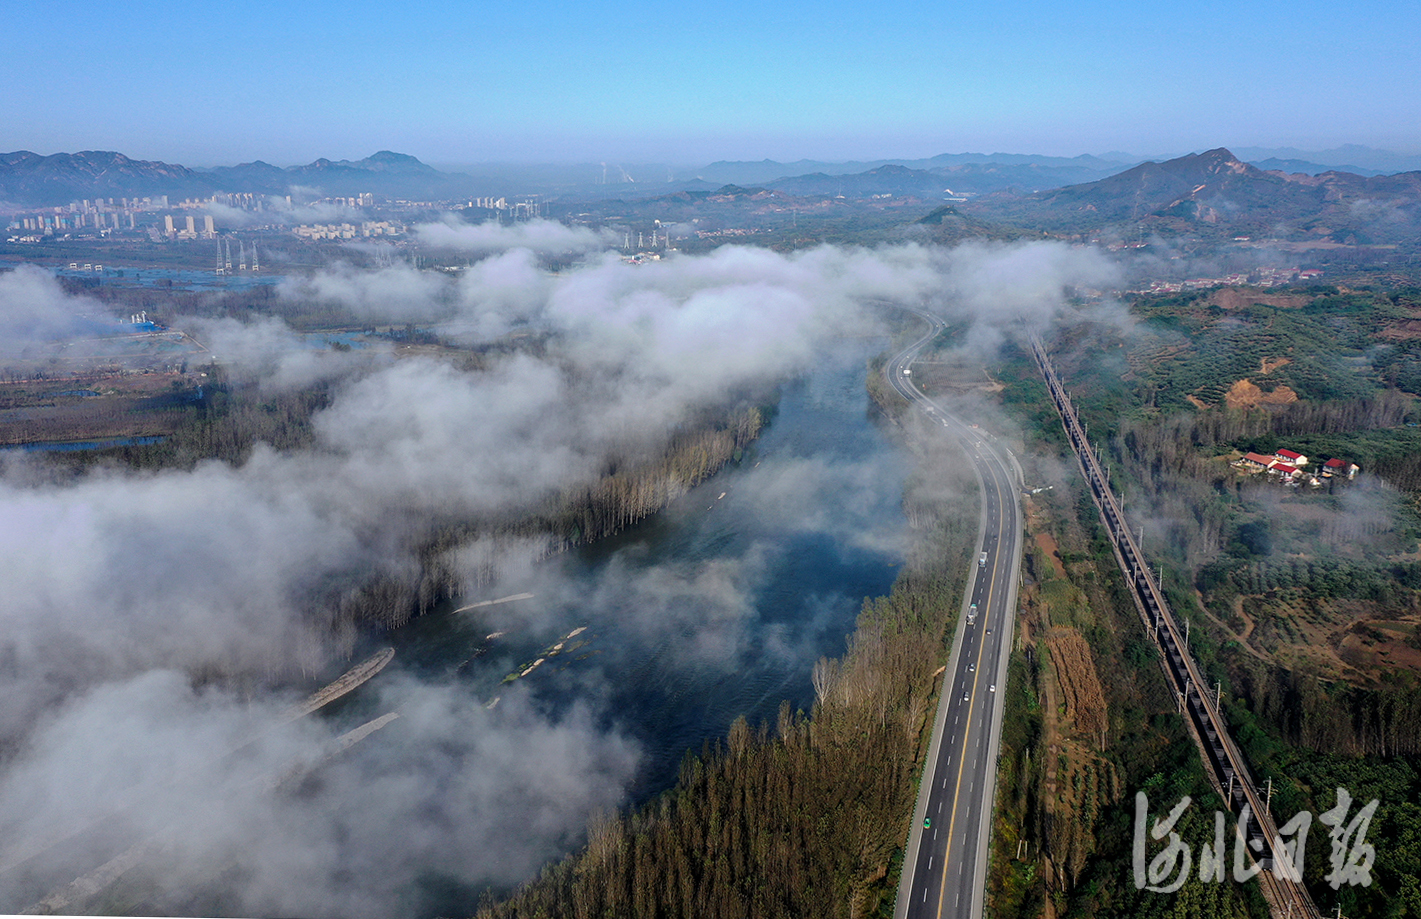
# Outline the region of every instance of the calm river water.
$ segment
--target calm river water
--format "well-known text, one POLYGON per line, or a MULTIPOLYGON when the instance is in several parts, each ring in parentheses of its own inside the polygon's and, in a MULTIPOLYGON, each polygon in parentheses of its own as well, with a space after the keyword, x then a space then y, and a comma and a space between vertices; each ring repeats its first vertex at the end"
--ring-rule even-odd
MULTIPOLYGON (((726 734, 734 717, 774 721, 782 699, 808 711, 813 701, 811 670, 818 657, 840 655, 864 599, 887 594, 899 568, 907 526, 900 505, 907 465, 878 424, 864 387, 865 361, 887 346, 883 338, 843 342, 821 369, 782 387, 776 415, 746 456, 662 512, 610 539, 544 562, 523 579, 506 579, 487 595, 462 598, 461 605, 523 592, 534 597, 458 614, 453 603, 385 637, 397 650, 393 664, 371 686, 400 671, 424 681, 459 680, 489 702, 515 691, 531 692, 549 710, 592 699, 605 724, 633 737, 642 750, 641 768, 626 795, 631 802, 645 800, 673 784, 682 755, 726 734), (541 657, 544 662, 513 683, 505 682, 541 657)), ((366 688, 328 715, 343 720, 372 715, 366 688)))

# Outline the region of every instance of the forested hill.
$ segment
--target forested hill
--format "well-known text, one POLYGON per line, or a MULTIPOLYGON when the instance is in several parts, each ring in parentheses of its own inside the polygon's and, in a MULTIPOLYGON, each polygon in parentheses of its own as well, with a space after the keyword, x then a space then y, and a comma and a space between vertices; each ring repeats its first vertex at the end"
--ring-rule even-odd
POLYGON ((1005 193, 984 196, 963 207, 974 214, 1057 232, 1095 232, 1112 229, 1133 235, 1149 231, 1222 237, 1263 236, 1347 242, 1399 242, 1421 238, 1421 171, 1369 177, 1334 171, 1315 176, 1263 170, 1241 161, 1225 148, 1159 162, 1148 162, 1098 181, 1024 195, 1005 193))

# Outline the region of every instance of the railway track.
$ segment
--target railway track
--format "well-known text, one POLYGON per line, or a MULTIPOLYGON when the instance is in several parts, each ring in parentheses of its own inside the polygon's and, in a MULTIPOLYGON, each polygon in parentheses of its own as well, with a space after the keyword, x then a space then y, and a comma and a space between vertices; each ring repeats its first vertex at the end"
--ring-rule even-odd
POLYGON ((1247 842, 1248 855, 1263 869, 1256 874, 1275 914, 1286 919, 1320 919, 1321 914, 1293 869, 1293 863, 1260 794, 1213 701, 1200 687, 1207 688, 1177 624, 1128 526, 1068 395, 1038 338, 1032 334, 1029 344, 1107 531, 1147 632, 1161 651, 1162 664, 1209 773, 1230 811, 1237 817, 1247 842))

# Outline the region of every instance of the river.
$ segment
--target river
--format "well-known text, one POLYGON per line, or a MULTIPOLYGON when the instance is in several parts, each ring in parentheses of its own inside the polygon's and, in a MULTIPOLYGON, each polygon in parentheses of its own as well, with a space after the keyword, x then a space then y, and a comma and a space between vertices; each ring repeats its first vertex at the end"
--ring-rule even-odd
MULTIPOLYGON (((544 562, 522 579, 506 579, 487 595, 464 597, 386 636, 397 652, 387 672, 324 716, 354 723, 374 715, 375 684, 401 674, 427 682, 460 680, 490 704, 514 691, 531 693, 552 711, 594 696, 605 725, 630 735, 640 747, 640 766, 625 798, 630 803, 642 802, 672 785, 684 753, 725 735, 738 715, 773 723, 782 699, 807 712, 814 702, 810 671, 818 657, 840 655, 865 598, 887 594, 899 569, 907 526, 900 506, 907 462, 881 430, 864 386, 865 361, 888 345, 883 338, 842 342, 816 371, 783 386, 776 413, 746 456, 652 517, 613 537, 544 562), (534 596, 459 613, 455 607, 524 592, 534 596)), ((431 913, 466 907, 468 891, 451 890, 446 897, 422 897, 431 913)))

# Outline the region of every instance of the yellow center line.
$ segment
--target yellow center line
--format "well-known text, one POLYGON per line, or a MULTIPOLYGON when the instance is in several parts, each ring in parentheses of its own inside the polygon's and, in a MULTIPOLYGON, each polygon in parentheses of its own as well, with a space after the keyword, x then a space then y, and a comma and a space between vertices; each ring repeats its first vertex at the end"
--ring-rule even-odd
MULTIPOLYGON (((949 824, 949 833, 943 863, 937 917, 941 917, 946 888, 947 872, 953 840, 953 831, 957 814, 958 795, 962 776, 968 754, 967 749, 972 723, 970 708, 971 701, 976 699, 978 682, 981 674, 981 661, 985 646, 985 628, 990 616, 992 593, 994 589, 996 568, 1000 561, 1000 552, 998 552, 989 577, 983 612, 983 640, 979 642, 971 693, 969 697, 968 721, 964 731, 958 772, 953 791, 953 806, 949 824)), ((1000 547, 1004 521, 1003 512, 1004 504, 998 496, 998 547, 1000 547)), ((992 478, 995 485, 995 474, 992 478)))
MULTIPOLYGON (((949 824, 949 832, 941 872, 941 881, 937 913, 937 918, 941 919, 947 879, 947 869, 950 858, 957 811, 957 799, 966 760, 972 721, 970 706, 977 693, 980 676, 982 655, 985 649, 986 623, 990 621, 991 598, 995 587, 995 575, 1000 559, 1001 537, 1006 527, 1005 505, 998 487, 997 530, 998 550, 987 585, 987 592, 983 605, 983 640, 979 643, 968 706, 968 721, 964 730, 959 765, 952 796, 953 806, 949 824)), ((907 387, 930 405, 934 405, 918 388, 914 381, 907 381, 907 387)), ((911 364, 911 360, 900 362, 894 374, 895 382, 904 382, 901 378, 903 369, 911 364)), ((994 487, 997 481, 994 471, 992 477, 994 487)), ((948 682, 944 679, 944 690, 948 682)))

